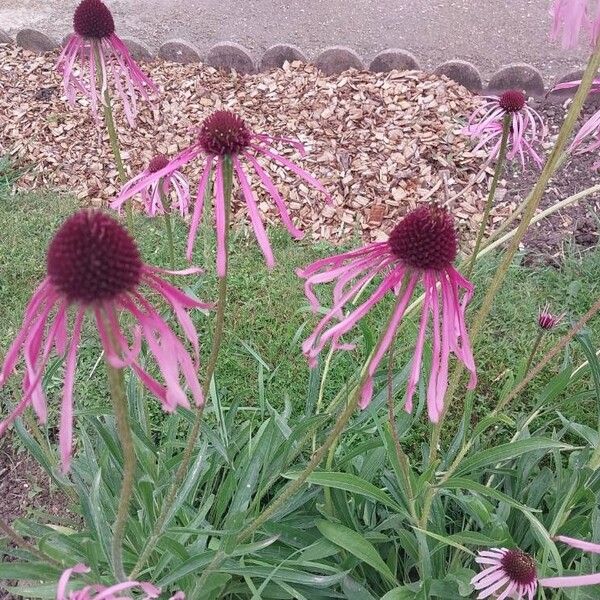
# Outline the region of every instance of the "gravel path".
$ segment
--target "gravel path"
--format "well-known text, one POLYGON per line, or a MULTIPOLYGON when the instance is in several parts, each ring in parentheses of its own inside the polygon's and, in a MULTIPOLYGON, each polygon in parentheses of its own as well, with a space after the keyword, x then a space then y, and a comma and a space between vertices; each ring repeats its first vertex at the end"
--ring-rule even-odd
MULTIPOLYGON (((447 59, 460 58, 471 60, 487 74, 507 63, 528 62, 539 68, 548 80, 582 64, 587 51, 566 52, 548 39, 550 20, 548 12, 549 0, 394 0, 244 0, 242 9, 240 0, 106 0, 115 15, 119 34, 140 38, 154 49, 168 38, 183 38, 197 45, 203 54, 214 43, 227 40, 242 43, 257 55, 268 46, 281 42, 296 43, 311 57, 330 44, 341 44, 353 47, 365 58, 370 58, 384 48, 397 47, 413 51, 424 68, 429 68, 447 59)), ((71 15, 78 0, 1 0, 0 5, 0 27, 15 33, 19 28, 34 27, 60 38, 71 30, 71 15)))

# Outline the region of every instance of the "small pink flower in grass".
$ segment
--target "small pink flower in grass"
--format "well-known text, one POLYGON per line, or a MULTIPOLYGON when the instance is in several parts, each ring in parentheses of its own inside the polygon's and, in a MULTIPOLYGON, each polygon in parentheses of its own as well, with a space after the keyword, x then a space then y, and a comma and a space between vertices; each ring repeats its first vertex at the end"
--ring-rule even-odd
POLYGON ((578 44, 581 32, 586 32, 590 37, 591 44, 595 46, 600 30, 600 3, 596 0, 554 0, 551 10, 551 15, 553 19, 552 36, 555 40, 560 39, 564 48, 573 48, 578 44))
MULTIPOLYGON (((475 561, 482 566, 483 570, 471 580, 471 584, 479 591, 478 600, 490 597, 499 600, 509 599, 520 600, 525 598, 533 600, 538 586, 552 588, 562 588, 579 587, 600 584, 600 574, 538 578, 535 560, 529 555, 519 549, 493 548, 492 549, 479 551, 475 561)), ((583 551, 600 554, 600 545, 564 536, 558 536, 556 540, 583 551)))
MULTIPOLYGON (((0 436, 31 404, 40 422, 46 422, 47 404, 41 381, 52 347, 65 361, 64 385, 60 419, 59 441, 63 470, 69 470, 72 449, 73 392, 77 353, 80 344, 84 317, 88 312, 92 316, 107 360, 115 368, 131 367, 147 389, 161 401, 164 410, 171 412, 179 406, 190 407, 181 380, 185 382, 197 406, 204 402, 197 376, 199 361, 199 345, 198 336, 187 309, 210 307, 190 298, 161 277, 162 270, 143 263, 136 244, 124 227, 103 212, 81 211, 68 218, 52 239, 47 254, 47 274, 29 301, 22 325, 6 355, 0 374, 0 387, 6 383, 22 354, 24 362, 23 396, 12 413, 0 425, 0 436), (143 292, 143 286, 169 303, 193 351, 193 358, 143 292), (165 386, 151 376, 138 360, 143 339, 147 344, 165 381, 165 386), (131 347, 118 317, 126 312, 134 323, 130 329, 131 347), (70 308, 74 313, 72 323, 69 317, 70 308)), ((190 268, 180 274, 195 273, 200 269, 190 268)))
POLYGON ((90 569, 82 563, 65 570, 60 577, 57 588, 56 600, 124 600, 131 597, 127 592, 124 596, 122 593, 136 588, 143 592, 142 600, 148 600, 158 598, 161 590, 152 584, 145 582, 130 581, 119 583, 109 587, 99 584, 88 585, 76 591, 68 591, 68 584, 72 574, 82 574, 89 573, 90 569))
MULTIPOLYGON (((179 212, 183 218, 189 213, 190 200, 189 185, 186 179, 178 170, 170 172, 162 178, 163 195, 168 204, 169 212, 179 212), (171 192, 174 192, 174 201, 171 201, 171 192)), ((153 179, 140 191, 146 213, 151 217, 164 214, 164 209, 159 186, 161 180, 153 179)), ((127 194, 130 187, 135 186, 137 182, 165 168, 169 164, 169 160, 164 154, 157 154, 149 163, 146 169, 131 180, 123 187, 122 194, 127 194)), ((111 209, 120 210, 126 199, 118 199, 111 204, 111 209)))
POLYGON ((137 110, 137 93, 146 101, 150 101, 150 94, 159 92, 151 79, 142 72, 131 56, 125 44, 115 33, 115 25, 111 12, 101 0, 82 0, 75 11, 73 20, 74 32, 58 59, 57 66, 63 77, 64 92, 70 104, 74 105, 77 91, 90 101, 93 116, 97 119, 99 104, 105 103, 105 94, 110 83, 122 102, 127 120, 130 126, 134 127, 137 110))
POLYGON ((541 116, 527 104, 526 96, 519 90, 508 90, 500 96, 487 96, 484 103, 474 111, 469 120, 467 126, 463 128, 463 134, 473 138, 478 141, 474 150, 485 148, 489 154, 488 161, 494 160, 498 157, 501 145, 504 117, 510 114, 510 130, 506 157, 510 160, 514 160, 518 156, 524 165, 526 157, 530 157, 540 168, 543 162, 536 148, 546 135, 546 127, 541 116))
POLYGON ((230 157, 235 175, 240 185, 253 229, 269 268, 274 267, 275 261, 260 214, 257 202, 250 185, 248 170, 256 175, 264 188, 277 207, 284 225, 296 239, 304 235, 293 224, 284 201, 267 171, 257 160, 258 155, 266 158, 272 163, 285 167, 329 198, 327 191, 314 177, 287 158, 273 151, 272 145, 276 142, 290 143, 303 157, 306 151, 301 143, 288 138, 271 136, 252 132, 241 118, 229 111, 216 111, 204 121, 195 142, 167 165, 158 171, 139 178, 136 183, 127 185, 113 204, 118 206, 158 179, 163 177, 202 155, 204 162, 188 237, 187 256, 190 261, 203 210, 204 199, 211 173, 214 168, 214 199, 217 245, 217 274, 222 278, 226 271, 225 238, 225 217, 224 162, 226 157, 230 157))
POLYGON ((432 363, 427 392, 428 417, 434 422, 438 422, 443 412, 443 403, 448 381, 449 356, 452 352, 460 359, 471 373, 469 389, 476 386, 476 372, 465 320, 465 309, 473 294, 473 287, 452 265, 458 251, 453 219, 446 210, 436 205, 419 207, 404 217, 391 233, 387 242, 370 244, 363 248, 320 260, 298 271, 299 276, 306 279, 305 288, 306 294, 314 310, 318 310, 320 305, 313 288, 316 284, 336 282, 333 291, 333 305, 303 345, 303 350, 312 368, 316 365, 317 357, 329 342, 336 349, 348 349, 352 347, 340 340, 389 292, 400 295, 388 330, 384 331, 377 350, 369 364, 366 381, 361 392, 360 406, 364 409, 369 403, 373 394, 374 375, 392 341, 417 284, 421 281, 425 292, 415 350, 407 386, 405 409, 412 412, 412 401, 419 379, 428 322, 431 315, 433 326, 431 334, 433 344, 432 363), (379 275, 383 279, 363 303, 344 316, 343 310, 379 275))
POLYGON ((548 331, 553 329, 562 321, 564 317, 564 313, 560 315, 556 315, 550 312, 549 304, 547 304, 542 308, 540 308, 538 316, 538 325, 542 330, 548 331))

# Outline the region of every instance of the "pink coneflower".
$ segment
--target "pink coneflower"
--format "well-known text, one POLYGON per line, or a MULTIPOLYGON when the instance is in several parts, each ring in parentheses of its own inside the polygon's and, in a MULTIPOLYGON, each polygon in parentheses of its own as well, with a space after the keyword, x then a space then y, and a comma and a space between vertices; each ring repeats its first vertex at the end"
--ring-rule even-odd
MULTIPOLYGON (((47 254, 47 274, 29 301, 21 328, 7 353, 0 374, 0 386, 5 384, 22 354, 25 366, 22 398, 14 410, 0 425, 0 436, 30 403, 40 421, 45 423, 47 416, 47 402, 40 382, 53 346, 59 356, 65 356, 64 390, 60 415, 59 443, 64 471, 69 468, 72 448, 73 390, 77 355, 85 314, 91 313, 108 362, 115 368, 131 367, 148 390, 160 400, 165 411, 173 411, 178 406, 190 406, 180 380, 186 383, 197 406, 204 402, 197 376, 199 357, 198 335, 186 309, 210 307, 190 298, 160 277, 162 270, 143 263, 134 240, 118 222, 104 213, 95 211, 81 211, 68 218, 52 239, 47 254), (193 358, 159 313, 143 294, 142 284, 161 297, 171 306, 182 329, 193 350, 193 358), (146 341, 165 382, 164 386, 151 376, 138 361, 142 340, 146 341), (118 319, 121 313, 128 313, 135 323, 130 331, 132 342, 131 346, 118 319), (69 316, 71 307, 74 313, 71 326, 69 316)), ((191 268, 182 273, 199 272, 191 268)))
POLYGON ((93 116, 97 118, 99 104, 105 103, 105 93, 111 82, 116 94, 122 101, 125 114, 130 126, 134 127, 137 110, 137 92, 145 101, 150 99, 150 93, 158 91, 152 80, 143 73, 131 56, 125 44, 115 33, 115 25, 111 12, 101 0, 82 0, 75 11, 73 19, 74 33, 59 56, 57 67, 62 73, 65 96, 73 106, 77 91, 90 100, 93 116))
POLYGON ((600 30, 600 3, 596 0, 554 0, 551 10, 551 15, 553 19, 552 37, 556 40, 560 39, 564 48, 573 48, 578 44, 581 32, 584 31, 589 35, 591 44, 595 45, 597 41, 600 30))
POLYGON ((564 313, 560 315, 556 315, 550 312, 549 304, 546 304, 544 307, 539 309, 538 320, 538 326, 543 330, 548 331, 553 329, 562 321, 564 317, 564 313))
MULTIPOLYGON (((576 587, 600 584, 600 574, 538 578, 535 560, 529 555, 519 549, 494 548, 480 551, 475 560, 484 569, 471 580, 471 584, 479 591, 478 600, 490 597, 500 600, 508 599, 519 600, 526 598, 533 600, 538 586, 553 588, 563 588, 576 587)), ((575 548, 594 553, 600 553, 600 545, 582 541, 577 539, 559 535, 556 539, 575 548)))
POLYGON ((510 115, 510 130, 506 156, 510 161, 519 156, 523 165, 527 156, 531 158, 539 167, 544 163, 535 148, 545 138, 546 128, 541 116, 527 104, 526 96, 519 90, 508 90, 500 96, 487 96, 484 103, 474 111, 469 120, 467 126, 463 128, 463 133, 479 141, 474 150, 485 148, 489 154, 488 161, 498 158, 501 146, 504 119, 506 115, 510 115))
POLYGON ((431 314, 433 326, 431 334, 433 339, 432 362, 427 393, 428 412, 430 420, 437 423, 443 411, 443 403, 448 381, 449 356, 452 351, 471 372, 470 389, 476 386, 476 372, 465 321, 465 309, 473 294, 473 287, 452 265, 457 253, 457 241, 452 217, 446 210, 436 205, 419 207, 404 217, 392 231, 387 242, 370 244, 363 248, 317 261, 297 273, 306 280, 305 290, 314 311, 320 307, 313 288, 315 284, 336 282, 333 292, 333 305, 302 346, 311 366, 315 366, 317 357, 328 342, 336 349, 349 349, 349 345, 341 342, 341 338, 346 334, 390 291, 397 296, 397 303, 388 328, 384 333, 370 362, 359 404, 363 408, 369 404, 373 391, 373 379, 378 366, 392 341, 417 284, 422 283, 425 295, 411 370, 407 385, 405 408, 409 413, 412 409, 412 400, 420 375, 427 325, 431 314), (344 316, 343 309, 354 299, 380 274, 383 278, 373 293, 360 305, 344 316))
POLYGON ((89 573, 90 569, 83 564, 78 564, 63 572, 58 582, 56 600, 119 600, 130 597, 127 595, 123 596, 121 592, 137 588, 143 592, 142 600, 149 600, 159 597, 161 590, 152 584, 145 582, 130 581, 119 583, 109 587, 100 584, 88 585, 78 590, 69 592, 67 589, 70 578, 72 574, 82 574, 89 573))
MULTIPOLYGON (((170 172, 162 178, 162 190, 163 196, 168 203, 168 212, 179 212, 183 218, 188 214, 190 202, 189 184, 186 179, 178 170, 170 172), (174 192, 174 201, 171 201, 171 192, 174 192)), ((140 191, 145 211, 151 217, 164 214, 163 200, 161 196, 161 191, 159 186, 160 180, 152 179, 147 186, 140 191)), ((138 181, 163 169, 169 164, 169 160, 164 154, 157 154, 148 164, 147 168, 131 180, 123 187, 122 194, 127 194, 129 188, 136 185, 138 181)), ((120 210, 125 200, 124 198, 111 202, 111 209, 120 210)))
POLYGON ((274 267, 275 261, 247 173, 248 166, 257 175, 262 185, 277 207, 284 224, 293 237, 300 238, 303 234, 293 225, 284 201, 268 173, 257 159, 259 155, 287 168, 329 198, 327 191, 313 176, 285 157, 273 151, 272 145, 278 141, 291 144, 303 157, 305 153, 303 145, 289 138, 277 137, 252 132, 241 118, 229 111, 216 111, 204 121, 195 142, 163 168, 140 178, 135 185, 129 185, 121 191, 116 201, 120 205, 147 186, 200 156, 205 160, 200 180, 188 237, 187 256, 191 260, 195 240, 203 210, 204 196, 214 167, 214 199, 217 245, 217 272, 220 278, 226 274, 225 234, 226 230, 224 168, 225 158, 230 159, 244 198, 256 237, 269 267, 274 267))

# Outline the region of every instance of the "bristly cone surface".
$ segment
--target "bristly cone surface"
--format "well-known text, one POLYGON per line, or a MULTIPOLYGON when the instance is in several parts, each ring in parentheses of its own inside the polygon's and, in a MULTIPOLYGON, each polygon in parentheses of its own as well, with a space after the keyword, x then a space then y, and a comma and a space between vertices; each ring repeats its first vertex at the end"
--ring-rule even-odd
POLYGON ((100 0, 82 0, 75 11, 73 19, 73 26, 76 33, 85 38, 94 38, 101 39, 109 36, 115 32, 115 26, 113 17, 107 6, 100 0))
POLYGON ((206 153, 219 156, 236 155, 245 149, 250 144, 251 134, 243 119, 229 111, 217 111, 208 117, 202 124, 199 135, 199 140, 202 147, 206 153))

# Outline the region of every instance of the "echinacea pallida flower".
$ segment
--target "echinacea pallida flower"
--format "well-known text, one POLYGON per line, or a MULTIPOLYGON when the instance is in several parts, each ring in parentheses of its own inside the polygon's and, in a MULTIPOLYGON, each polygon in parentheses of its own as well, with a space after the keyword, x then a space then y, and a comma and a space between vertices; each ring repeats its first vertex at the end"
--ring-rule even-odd
MULTIPOLYGON (((580 587, 600 584, 600 573, 586 575, 564 576, 545 578, 538 578, 536 564, 533 557, 519 549, 493 548, 479 551, 475 561, 481 565, 483 570, 472 579, 471 583, 479 593, 476 599, 492 598, 496 600, 513 599, 511 600, 534 599, 538 586, 558 589, 563 588, 580 587)), ((556 540, 583 551, 600 554, 600 545, 565 536, 558 536, 556 540)))
MULTIPOLYGON (((161 589, 148 582, 129 581, 118 583, 108 587, 100 584, 87 585, 75 591, 68 591, 69 580, 73 574, 85 574, 91 572, 88 567, 81 563, 67 569, 62 573, 57 586, 56 600, 124 600, 129 597, 129 593, 122 595, 122 592, 128 592, 131 590, 138 589, 145 595, 141 596, 135 596, 143 600, 151 600, 159 597, 161 589)), ((185 600, 185 596, 182 592, 178 592, 169 600, 185 600)))
POLYGON ((304 156, 305 152, 303 145, 289 138, 277 137, 252 132, 241 118, 229 111, 216 111, 204 121, 195 142, 163 168, 138 179, 135 185, 128 184, 121 192, 112 206, 118 206, 158 179, 165 177, 190 161, 202 156, 203 165, 188 237, 187 256, 190 260, 203 210, 204 199, 211 173, 214 168, 214 205, 217 247, 217 275, 223 277, 226 271, 225 235, 226 227, 224 177, 224 163, 226 156, 231 159, 235 176, 239 183, 253 229, 269 268, 273 267, 275 262, 254 194, 249 181, 248 169, 256 175, 269 196, 277 207, 284 225, 294 237, 299 238, 303 235, 294 225, 287 210, 285 203, 270 176, 256 158, 261 156, 288 169, 329 198, 327 191, 314 177, 287 158, 273 151, 272 145, 278 141, 290 144, 304 156))
MULTIPOLYGON (((0 436, 31 404, 40 422, 46 422, 47 404, 41 381, 53 347, 58 355, 65 358, 62 405, 60 412, 59 444, 63 469, 68 471, 72 450, 73 392, 77 356, 85 316, 89 314, 92 318, 108 362, 115 368, 131 367, 148 390, 161 401, 164 410, 171 412, 179 406, 189 407, 188 395, 182 386, 182 379, 198 407, 203 403, 202 391, 197 376, 199 361, 199 342, 197 332, 187 311, 194 308, 206 309, 210 306, 189 297, 161 277, 162 270, 144 264, 134 241, 125 228, 108 215, 98 211, 81 211, 68 218, 53 237, 47 252, 47 274, 29 301, 22 325, 6 355, 0 373, 0 388, 4 385, 22 356, 24 364, 23 395, 11 414, 0 423, 0 436), (170 305, 193 351, 192 356, 144 294, 144 288, 161 297, 170 305), (138 360, 144 339, 164 379, 164 386, 151 375, 138 360), (129 314, 131 345, 119 320, 121 314, 129 314)), ((184 273, 199 272, 194 267, 184 273)))
POLYGON ((506 156, 510 161, 519 156, 523 165, 526 157, 530 157, 539 167, 543 161, 536 149, 545 136, 546 127, 539 113, 528 105, 526 97, 520 90, 507 90, 500 96, 487 96, 484 103, 475 110, 469 119, 467 126, 462 129, 463 134, 473 138, 477 141, 476 150, 483 148, 488 152, 488 161, 496 159, 500 151, 503 129, 504 116, 509 115, 510 121, 510 129, 506 156))
POLYGON ((142 600, 148 600, 158 598, 161 590, 155 586, 147 582, 128 581, 116 584, 108 587, 100 584, 87 585, 82 588, 75 591, 68 591, 68 586, 70 578, 72 574, 82 574, 89 573, 90 569, 83 564, 78 564, 73 567, 67 569, 62 573, 57 586, 56 600, 118 600, 129 597, 121 593, 137 588, 143 592, 142 600))
POLYGON ((298 271, 299 276, 306 279, 305 288, 306 294, 314 310, 319 310, 319 303, 314 290, 314 285, 335 282, 333 293, 333 305, 303 344, 303 350, 311 366, 315 366, 317 357, 328 343, 337 349, 349 349, 341 339, 379 302, 388 294, 399 295, 388 329, 384 331, 369 366, 361 393, 360 406, 364 409, 369 403, 373 394, 374 375, 385 353, 390 346, 410 300, 418 284, 422 284, 425 294, 412 364, 407 386, 405 405, 407 411, 412 411, 412 401, 420 376, 425 339, 430 336, 432 343, 432 361, 427 390, 427 404, 430 421, 438 422, 443 412, 443 402, 447 387, 450 354, 454 353, 471 373, 469 388, 474 388, 476 384, 475 366, 465 321, 465 309, 473 294, 473 286, 452 266, 458 250, 453 220, 447 210, 433 204, 418 208, 409 213, 395 226, 386 242, 370 244, 360 249, 319 260, 298 271), (375 278, 381 278, 380 282, 364 301, 344 315, 344 311, 375 278), (432 329, 428 337, 427 326, 431 317, 432 329))
MULTIPOLYGON (((189 185, 186 178, 179 171, 175 170, 166 175, 161 180, 151 180, 146 187, 141 190, 141 195, 145 212, 150 217, 164 214, 163 197, 168 204, 168 211, 172 213, 177 212, 184 218, 188 213, 190 201, 189 185), (171 198, 171 192, 175 193, 173 202, 171 198), (162 180, 162 197, 160 183, 162 180)), ((169 163, 169 159, 163 154, 158 154, 151 159, 146 169, 128 182, 123 188, 122 194, 126 194, 129 188, 136 185, 138 181, 164 168, 169 163)), ((112 202, 111 208, 119 211, 125 199, 112 202)))
POLYGON ((538 326, 543 330, 548 331, 554 329, 561 322, 564 317, 564 313, 560 315, 556 315, 550 312, 549 304, 547 304, 542 308, 540 308, 538 316, 538 326))
POLYGON ((151 94, 158 91, 151 79, 143 73, 130 54, 125 44, 115 33, 115 25, 111 12, 101 0, 82 0, 75 11, 73 19, 74 33, 70 38, 58 59, 57 66, 63 77, 64 92, 70 104, 74 104, 78 92, 89 100, 93 116, 97 118, 99 104, 105 104, 105 93, 111 85, 113 92, 122 102, 126 118, 130 126, 134 127, 137 110, 137 93, 145 100, 149 100, 151 94))
POLYGON ((564 48, 572 48, 578 44, 582 31, 587 34, 592 45, 596 44, 600 30, 600 2, 597 0, 554 0, 551 9, 551 14, 553 18, 552 34, 554 39, 560 39, 564 48))

